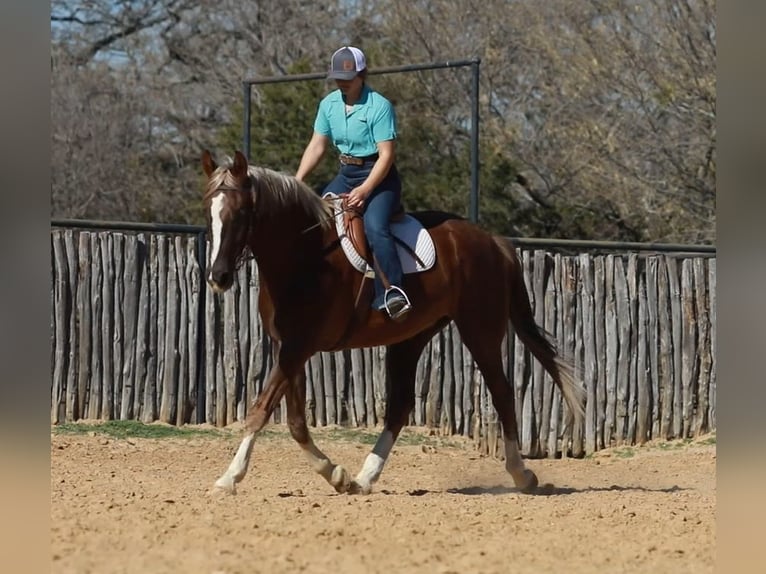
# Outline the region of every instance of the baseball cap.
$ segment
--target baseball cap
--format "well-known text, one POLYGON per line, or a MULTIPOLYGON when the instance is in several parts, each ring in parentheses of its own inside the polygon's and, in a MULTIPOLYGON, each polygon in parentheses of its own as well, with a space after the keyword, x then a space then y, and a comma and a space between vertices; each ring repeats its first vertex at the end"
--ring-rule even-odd
POLYGON ((351 80, 360 72, 366 68, 366 60, 362 51, 356 47, 348 46, 344 46, 336 51, 332 56, 330 70, 327 77, 330 79, 351 80))

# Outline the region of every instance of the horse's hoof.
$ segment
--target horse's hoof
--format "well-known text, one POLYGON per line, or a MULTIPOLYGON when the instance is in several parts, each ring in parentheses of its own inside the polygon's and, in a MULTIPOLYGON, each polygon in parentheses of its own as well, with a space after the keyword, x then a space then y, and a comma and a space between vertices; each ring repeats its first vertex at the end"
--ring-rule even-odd
POLYGON ((537 492, 538 483, 538 479, 533 471, 525 468, 524 475, 527 480, 525 486, 521 487, 521 492, 525 494, 533 494, 537 492))
POLYGON ((554 484, 550 483, 545 483, 538 486, 536 494, 548 496, 556 494, 556 488, 554 484))
POLYGON ((213 487, 209 492, 209 494, 225 494, 232 495, 236 494, 236 486, 233 478, 221 477, 215 483, 213 487))
POLYGON ((333 470, 330 482, 337 492, 341 494, 348 492, 351 482, 350 476, 346 470, 338 464, 333 470))
POLYGON ((356 480, 351 481, 348 491, 348 494, 354 494, 369 495, 372 490, 372 485, 368 483, 361 483, 356 480))

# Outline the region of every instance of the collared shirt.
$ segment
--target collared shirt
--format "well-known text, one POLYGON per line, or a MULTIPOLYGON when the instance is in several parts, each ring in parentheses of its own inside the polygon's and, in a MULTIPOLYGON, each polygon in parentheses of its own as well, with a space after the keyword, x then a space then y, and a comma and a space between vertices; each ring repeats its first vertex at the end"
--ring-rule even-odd
POLYGON ((358 157, 365 157, 377 153, 377 142, 392 140, 396 138, 396 120, 393 106, 389 100, 364 84, 359 98, 348 114, 340 90, 335 90, 323 98, 320 102, 314 125, 314 131, 328 137, 340 153, 358 157))

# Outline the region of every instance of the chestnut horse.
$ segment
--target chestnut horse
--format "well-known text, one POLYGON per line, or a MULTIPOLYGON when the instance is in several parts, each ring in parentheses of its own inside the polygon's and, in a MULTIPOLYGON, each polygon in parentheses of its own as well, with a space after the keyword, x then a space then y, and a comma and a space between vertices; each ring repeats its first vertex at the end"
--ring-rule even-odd
POLYGON ((256 434, 264 427, 278 402, 286 397, 288 428, 316 471, 340 493, 368 493, 381 474, 383 466, 415 403, 414 390, 417 361, 430 339, 453 320, 483 376, 503 427, 507 468, 517 488, 526 493, 536 492, 539 481, 520 456, 513 390, 503 369, 501 349, 510 319, 518 337, 549 374, 568 404, 568 422, 583 415, 583 391, 575 383, 571 364, 562 358, 535 322, 517 253, 507 239, 492 235, 458 216, 437 212, 411 213, 430 232, 436 252, 435 265, 426 271, 405 275, 403 287, 414 307, 400 322, 370 307, 371 289, 361 298, 363 274, 353 268, 340 246, 330 203, 293 176, 251 165, 239 151, 226 165, 218 166, 206 149, 201 162, 208 179, 204 199, 211 249, 208 282, 216 293, 232 287, 237 265, 248 247, 257 262, 260 280, 259 312, 265 329, 274 342, 275 362, 262 391, 245 418, 247 433, 226 472, 216 481, 215 488, 232 493, 246 473, 256 434), (317 352, 386 345, 386 382, 388 395, 383 430, 359 473, 353 479, 343 467, 336 465, 314 444, 305 420, 305 363, 317 352))

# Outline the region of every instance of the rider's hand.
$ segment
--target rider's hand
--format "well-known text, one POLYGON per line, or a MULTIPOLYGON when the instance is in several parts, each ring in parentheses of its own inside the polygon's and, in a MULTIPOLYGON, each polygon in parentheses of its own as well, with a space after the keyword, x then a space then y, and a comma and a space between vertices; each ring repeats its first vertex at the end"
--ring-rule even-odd
POLYGON ((362 208, 367 197, 370 193, 363 186, 359 186, 353 189, 352 189, 348 196, 347 204, 351 207, 356 208, 362 208))

